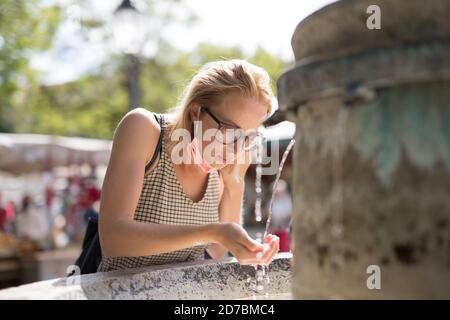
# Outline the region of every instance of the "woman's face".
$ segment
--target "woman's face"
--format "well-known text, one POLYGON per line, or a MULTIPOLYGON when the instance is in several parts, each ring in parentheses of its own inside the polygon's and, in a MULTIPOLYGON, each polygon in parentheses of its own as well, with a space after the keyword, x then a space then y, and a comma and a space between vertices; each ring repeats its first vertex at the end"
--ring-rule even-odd
POLYGON ((217 137, 229 140, 243 133, 248 134, 254 132, 262 123, 267 115, 267 108, 259 102, 252 99, 245 98, 235 93, 230 93, 224 98, 221 105, 201 106, 208 109, 209 113, 203 110, 198 113, 194 119, 200 119, 202 127, 202 135, 203 139, 201 139, 202 153, 205 161, 216 169, 220 169, 228 164, 233 163, 236 157, 244 153, 243 144, 243 139, 238 139, 238 142, 225 144, 216 139, 216 134, 219 127, 217 120, 224 124, 226 129, 226 137, 219 132, 217 137))

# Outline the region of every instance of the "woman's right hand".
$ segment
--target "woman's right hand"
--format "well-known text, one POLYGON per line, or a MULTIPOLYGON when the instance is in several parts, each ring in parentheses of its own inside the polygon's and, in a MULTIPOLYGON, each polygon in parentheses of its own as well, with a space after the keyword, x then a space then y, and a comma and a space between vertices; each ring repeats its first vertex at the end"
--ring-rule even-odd
POLYGON ((219 223, 218 240, 221 244, 229 250, 241 265, 255 265, 262 264, 269 258, 265 256, 271 252, 265 252, 263 245, 251 238, 245 230, 239 224, 227 222, 225 223, 219 223))

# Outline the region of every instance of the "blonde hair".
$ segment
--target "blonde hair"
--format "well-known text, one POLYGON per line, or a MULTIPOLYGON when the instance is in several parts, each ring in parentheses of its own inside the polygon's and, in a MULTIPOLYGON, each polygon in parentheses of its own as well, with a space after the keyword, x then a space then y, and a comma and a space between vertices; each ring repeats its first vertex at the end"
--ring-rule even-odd
MULTIPOLYGON (((230 60, 225 60, 209 62, 202 66, 187 85, 179 99, 174 111, 172 120, 170 120, 168 134, 166 138, 170 138, 170 134, 173 130, 180 129, 185 129, 190 130, 192 123, 189 113, 191 105, 195 103, 201 105, 220 105, 227 94, 233 93, 237 93, 246 98, 254 99, 266 107, 268 116, 272 112, 274 98, 271 86, 271 80, 267 71, 244 60, 236 59, 230 60)), ((172 150, 177 142, 167 139, 167 144, 168 150, 172 150)))

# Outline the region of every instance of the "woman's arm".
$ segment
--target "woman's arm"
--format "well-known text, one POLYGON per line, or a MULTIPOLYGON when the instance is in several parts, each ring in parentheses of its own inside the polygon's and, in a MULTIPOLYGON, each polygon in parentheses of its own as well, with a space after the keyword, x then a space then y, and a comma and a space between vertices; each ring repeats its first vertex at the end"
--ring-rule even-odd
MULTIPOLYGON (((244 190, 245 186, 244 181, 245 174, 250 164, 241 164, 239 169, 240 181, 234 181, 233 172, 235 166, 230 166, 221 170, 220 175, 220 192, 219 219, 220 222, 233 222, 242 225, 242 206, 244 190), (224 174, 226 176, 225 180, 223 178, 224 174)), ((207 249, 208 254, 215 260, 221 260, 227 253, 229 250, 219 243, 211 243, 207 249)))
MULTIPOLYGON (((245 160, 240 164, 229 165, 225 167, 220 171, 221 175, 221 201, 219 207, 219 212, 220 222, 230 222, 242 225, 241 211, 244 191, 244 178, 247 170, 251 163, 249 153, 245 153, 245 160), (236 180, 235 173, 236 168, 239 179, 236 180)), ((276 254, 279 250, 279 238, 269 234, 263 240, 264 244, 267 245, 263 252, 259 258, 259 264, 270 264, 276 254)), ((207 249, 208 253, 213 259, 218 260, 222 258, 228 251, 227 248, 219 243, 211 243, 207 249)))
POLYGON ((151 156, 156 146, 160 132, 160 127, 152 113, 144 109, 135 109, 127 114, 120 122, 115 132, 111 155, 102 189, 100 209, 99 233, 102 249, 106 256, 136 256, 157 254, 181 249, 199 244, 204 244, 217 241, 217 225, 170 225, 136 222, 133 217, 139 198, 143 182, 145 165, 151 156))

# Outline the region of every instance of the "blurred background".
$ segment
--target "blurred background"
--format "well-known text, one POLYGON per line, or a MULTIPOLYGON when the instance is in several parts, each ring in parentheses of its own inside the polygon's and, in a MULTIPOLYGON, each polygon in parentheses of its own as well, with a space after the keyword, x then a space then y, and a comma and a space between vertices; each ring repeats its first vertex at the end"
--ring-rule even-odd
MULTIPOLYGON (((68 265, 72 264, 78 256, 88 218, 98 214, 101 186, 108 161, 113 133, 118 122, 132 107, 142 107, 155 112, 166 112, 174 106, 182 90, 200 66, 207 62, 220 59, 241 58, 267 69, 275 83, 281 72, 294 63, 290 37, 299 21, 331 0, 278 1, 272 0, 255 1, 157 0, 126 1, 118 0, 0 0, 0 288, 41 280, 64 276, 68 265)), ((262 222, 255 221, 255 168, 251 167, 247 176, 244 210, 244 225, 254 237, 263 229, 267 214, 267 201, 274 176, 262 176, 262 222)), ((274 205, 276 230, 283 238, 282 251, 289 251, 289 224, 291 207, 290 162, 288 158, 274 205)), ((267 130, 267 142, 277 140, 284 149, 296 130, 293 123, 283 122, 267 130)))

